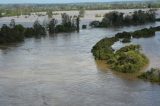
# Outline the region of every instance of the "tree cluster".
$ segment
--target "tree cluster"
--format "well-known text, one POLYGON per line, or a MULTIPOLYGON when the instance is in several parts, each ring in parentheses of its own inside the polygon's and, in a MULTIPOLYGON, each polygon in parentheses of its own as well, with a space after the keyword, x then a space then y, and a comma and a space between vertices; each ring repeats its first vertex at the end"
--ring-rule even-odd
POLYGON ((146 72, 143 73, 139 76, 137 76, 141 79, 142 79, 153 82, 159 82, 160 84, 160 69, 156 68, 152 68, 146 72))
POLYGON ((15 21, 13 20, 15 19, 12 19, 9 26, 5 25, 5 24, 1 27, 0 32, 0 41, 1 45, 3 43, 11 43, 16 42, 23 41, 25 37, 34 37, 45 36, 46 33, 45 32, 44 26, 43 28, 42 25, 39 24, 38 20, 36 20, 32 28, 26 28, 19 24, 20 25, 16 25, 15 21))
POLYGON ((66 32, 79 31, 79 20, 80 22, 79 16, 69 16, 68 14, 64 13, 62 14, 61 15, 62 19, 62 23, 60 24, 58 24, 58 21, 54 18, 51 19, 48 26, 49 26, 49 33, 53 33, 66 32))
POLYGON ((156 15, 154 10, 150 10, 146 11, 138 10, 139 11, 135 11, 132 13, 126 14, 121 12, 113 11, 105 14, 102 20, 103 21, 94 21, 90 23, 90 26, 95 27, 105 27, 118 26, 129 25, 133 25, 144 24, 150 22, 155 22, 156 20, 156 15))
POLYGON ((138 71, 142 68, 148 63, 148 59, 147 58, 144 54, 140 53, 140 46, 138 45, 132 45, 126 46, 122 48, 117 51, 115 51, 112 47, 112 46, 115 42, 120 41, 125 42, 123 43, 130 42, 131 40, 131 38, 142 38, 151 37, 155 35, 155 31, 159 31, 160 30, 160 26, 156 27, 146 28, 132 32, 126 32, 118 33, 113 37, 109 38, 105 38, 101 40, 94 46, 93 47, 91 51, 96 59, 101 60, 106 60, 107 62, 110 66, 110 68, 116 71, 127 73, 132 73, 138 71))

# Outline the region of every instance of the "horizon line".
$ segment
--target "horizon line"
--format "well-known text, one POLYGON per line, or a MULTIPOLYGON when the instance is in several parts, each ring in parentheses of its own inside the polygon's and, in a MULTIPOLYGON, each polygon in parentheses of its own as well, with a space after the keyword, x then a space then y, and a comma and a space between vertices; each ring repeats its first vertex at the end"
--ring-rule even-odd
POLYGON ((0 5, 4 5, 4 4, 8 5, 17 4, 75 4, 79 3, 77 4, 90 3, 118 3, 131 2, 159 2, 156 0, 152 0, 154 1, 148 0, 142 0, 138 1, 140 0, 129 1, 125 0, 126 1, 104 1, 106 2, 102 1, 96 2, 97 1, 93 2, 95 1, 91 2, 68 2, 64 3, 66 2, 62 3, 53 3, 55 2, 51 3, 50 2, 46 3, 41 3, 43 2, 37 3, 26 3, 28 2, 24 3, 17 3, 19 2, 15 3, 0 3, 0 5))

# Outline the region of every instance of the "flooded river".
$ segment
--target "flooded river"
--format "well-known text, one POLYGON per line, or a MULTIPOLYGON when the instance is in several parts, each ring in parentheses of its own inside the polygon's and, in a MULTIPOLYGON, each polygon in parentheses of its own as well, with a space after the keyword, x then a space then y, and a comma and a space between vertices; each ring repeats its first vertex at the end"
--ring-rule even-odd
MULTIPOLYGON (((130 78, 113 72, 106 68, 107 66, 102 62, 96 62, 90 51, 93 45, 101 39, 105 37, 110 37, 118 32, 127 31, 132 31, 147 27, 160 25, 160 23, 156 22, 158 23, 139 26, 126 27, 118 28, 96 29, 90 29, 82 30, 78 33, 65 33, 39 39, 33 39, 35 38, 27 39, 21 43, 1 46, 0 53, 0 106, 160 106, 160 85, 147 82, 134 78, 130 78)), ((137 43, 142 45, 143 53, 144 51, 151 61, 149 67, 160 67, 160 32, 157 32, 155 37, 142 39, 134 39, 133 42, 137 43)))

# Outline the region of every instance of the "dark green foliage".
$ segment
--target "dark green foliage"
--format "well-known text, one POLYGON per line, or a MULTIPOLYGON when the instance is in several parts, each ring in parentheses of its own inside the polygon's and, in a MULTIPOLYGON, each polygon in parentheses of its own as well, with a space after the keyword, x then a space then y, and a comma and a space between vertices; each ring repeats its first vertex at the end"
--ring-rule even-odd
POLYGON ((101 27, 101 22, 99 21, 92 21, 89 25, 92 27, 101 27))
POLYGON ((121 33, 117 33, 115 36, 115 37, 120 38, 131 38, 131 36, 132 36, 130 32, 123 32, 121 33))
POLYGON ((24 33, 25 37, 33 37, 35 32, 34 33, 34 29, 32 28, 26 28, 24 33))
POLYGON ((127 43, 131 42, 131 39, 129 38, 124 38, 122 41, 122 43, 127 43))
POLYGON ((160 21, 160 18, 156 18, 156 21, 160 21))
POLYGON ((69 32, 69 29, 68 31, 69 28, 67 28, 63 25, 57 25, 56 28, 56 32, 69 32))
POLYGON ((133 19, 132 17, 133 22, 137 24, 141 23, 142 24, 147 22, 151 22, 155 21, 155 12, 152 10, 147 11, 147 12, 140 10, 136 11, 135 11, 133 15, 133 19))
POLYGON ((76 24, 76 18, 78 17, 74 16, 76 17, 72 17, 65 13, 61 14, 62 16, 62 24, 57 27, 59 29, 56 31, 61 32, 68 32, 75 31, 77 27, 76 24))
POLYGON ((69 22, 68 24, 62 25, 61 24, 56 26, 56 31, 57 33, 62 32, 71 32, 76 30, 74 26, 73 28, 69 22))
POLYGON ((111 65, 110 63, 112 69, 116 71, 118 71, 126 73, 132 73, 138 71, 148 63, 148 59, 142 54, 139 51, 140 46, 138 45, 128 45, 130 46, 126 46, 117 51, 116 51, 114 59, 114 61, 111 65))
POLYGON ((119 40, 118 39, 114 37, 110 38, 107 38, 103 39, 96 44, 92 49, 92 52, 95 57, 95 59, 104 60, 109 59, 113 54, 113 48, 112 50, 111 45, 115 44, 113 43, 119 40))
POLYGON ((17 26, 13 28, 11 28, 5 25, 3 25, 0 32, 0 43, 10 43, 22 41, 24 40, 24 39, 23 31, 25 30, 21 29, 23 27, 17 26))
POLYGON ((151 27, 149 28, 155 31, 160 31, 160 26, 156 26, 158 27, 151 27))
POLYGON ((21 25, 16 25, 14 21, 15 20, 12 20, 9 28, 8 26, 4 24, 0 30, 0 44, 5 43, 11 43, 23 41, 25 37, 36 37, 45 36, 45 31, 44 27, 41 26, 38 21, 35 22, 33 28, 25 28, 21 25))
POLYGON ((112 26, 122 25, 123 23, 123 15, 125 14, 120 12, 115 11, 105 14, 103 20, 102 18, 101 26, 105 27, 112 26))
POLYGON ((128 41, 126 42, 130 41, 131 37, 136 38, 143 38, 141 37, 145 38, 155 36, 155 31, 159 31, 160 29, 160 27, 153 27, 149 28, 148 29, 146 28, 132 32, 126 32, 118 33, 114 36, 119 39, 123 39, 122 42, 125 41, 123 42, 128 41))
POLYGON ((38 20, 37 19, 34 23, 33 27, 34 31, 34 35, 37 36, 45 35, 46 34, 44 26, 43 28, 42 25, 41 26, 38 20))
POLYGON ((118 53, 122 52, 135 51, 139 51, 140 49, 140 45, 128 45, 130 46, 126 46, 122 48, 115 52, 118 53))
POLYGON ((10 26, 10 28, 14 28, 15 26, 15 20, 13 19, 11 19, 10 26))
POLYGON ((151 69, 146 72, 142 73, 139 77, 138 75, 139 78, 153 82, 160 82, 160 69, 151 68, 151 69))
POLYGON ((82 25, 82 29, 86 29, 87 27, 87 25, 82 25))
POLYGON ((49 23, 49 33, 55 33, 56 29, 56 24, 59 22, 57 20, 53 18, 53 20, 52 18, 50 22, 49 23))
POLYGON ((41 25, 40 24, 38 20, 37 19, 34 23, 33 27, 31 28, 25 28, 24 32, 24 36, 27 37, 39 37, 47 35, 46 34, 45 28, 41 25))
POLYGON ((114 51, 111 47, 111 45, 118 40, 117 38, 113 37, 111 38, 106 38, 102 40, 95 45, 92 50, 92 52, 95 57, 95 59, 104 60, 108 61, 107 62, 113 70, 125 73, 132 73, 138 71, 148 63, 148 59, 142 54, 139 51, 140 46, 138 45, 132 45, 124 47, 119 50, 115 52, 114 51))
POLYGON ((138 30, 132 33, 133 38, 138 38, 147 37, 151 37, 155 35, 155 30, 153 30, 150 28, 151 29, 143 28, 145 29, 138 30))
POLYGON ((15 29, 22 33, 26 30, 25 29, 22 25, 18 24, 19 25, 15 25, 14 28, 15 29))
POLYGON ((79 27, 80 21, 80 20, 79 16, 77 17, 76 18, 76 29, 78 33, 80 29, 79 27))
POLYGON ((74 16, 74 17, 67 15, 69 14, 64 13, 62 15, 61 13, 62 19, 62 23, 57 25, 57 23, 58 23, 56 19, 52 19, 49 23, 49 33, 53 33, 66 32, 70 32, 75 31, 79 32, 79 21, 80 21, 78 16, 74 16))
POLYGON ((148 62, 148 61, 147 57, 139 52, 140 50, 140 46, 138 45, 132 45, 126 46, 116 51, 113 50, 111 46, 116 42, 122 39, 122 42, 130 42, 131 38, 139 38, 150 37, 155 35, 155 31, 159 31, 160 29, 159 25, 158 27, 152 27, 148 29, 147 28, 135 31, 136 32, 124 32, 116 34, 114 37, 109 38, 105 38, 101 40, 94 46, 93 47, 91 51, 96 59, 102 60, 106 60, 107 62, 113 70, 126 73, 132 73, 138 71, 145 66, 148 62))
POLYGON ((109 13, 105 14, 101 22, 97 21, 94 21, 89 24, 93 27, 106 27, 115 26, 130 25, 135 25, 142 24, 150 22, 155 22, 156 20, 155 16, 155 12, 154 10, 150 10, 146 11, 139 10, 134 12, 132 13, 134 14, 127 15, 123 13, 115 11, 113 11, 109 13))
MULTIPOLYGON (((136 72, 142 69, 148 62, 148 60, 143 54, 139 53, 139 51, 132 50, 132 49, 128 49, 128 51, 118 52, 115 53, 115 59, 113 59, 117 61, 115 61, 111 64, 110 64, 112 69, 116 71, 122 72, 125 73, 131 73, 136 72)), ((128 47, 130 48, 130 46, 128 46, 124 48, 128 48, 128 47)), ((131 46, 133 46, 132 44, 131 46)))

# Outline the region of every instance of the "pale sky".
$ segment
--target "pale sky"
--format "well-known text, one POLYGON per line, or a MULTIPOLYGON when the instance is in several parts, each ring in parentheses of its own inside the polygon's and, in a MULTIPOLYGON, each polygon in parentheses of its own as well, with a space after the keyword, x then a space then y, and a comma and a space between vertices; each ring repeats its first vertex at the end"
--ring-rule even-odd
POLYGON ((107 2, 122 1, 148 1, 146 0, 0 0, 0 4, 3 4, 6 3, 4 4, 9 3, 69 3, 84 2, 107 2))

